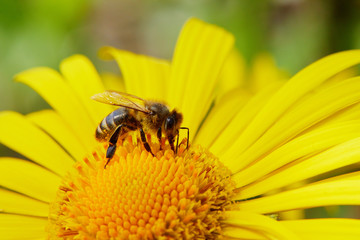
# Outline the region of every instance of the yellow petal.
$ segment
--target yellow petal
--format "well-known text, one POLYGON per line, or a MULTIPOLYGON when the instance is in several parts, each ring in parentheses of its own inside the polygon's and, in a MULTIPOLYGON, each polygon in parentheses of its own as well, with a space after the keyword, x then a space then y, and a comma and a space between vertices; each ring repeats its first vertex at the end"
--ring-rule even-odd
POLYGON ((222 132, 232 119, 237 112, 245 105, 250 97, 250 94, 241 89, 235 89, 230 91, 217 101, 215 105, 211 110, 208 116, 198 132, 194 141, 195 143, 199 143, 203 146, 209 148, 212 144, 222 132))
POLYGON ((289 239, 294 240, 299 239, 295 234, 286 228, 281 224, 277 221, 269 217, 258 214, 252 212, 240 211, 225 211, 225 218, 223 222, 229 225, 235 226, 241 228, 252 229, 260 232, 267 236, 271 239, 275 239, 282 240, 280 239, 289 240, 289 239))
POLYGON ((108 105, 100 104, 91 99, 91 96, 101 92, 105 91, 104 87, 98 74, 95 68, 91 62, 85 56, 79 55, 74 55, 62 61, 60 65, 60 69, 62 74, 81 101, 92 118, 95 123, 99 123, 104 117, 112 111, 112 108, 108 105))
POLYGON ((100 56, 105 59, 115 59, 118 63, 124 79, 125 87, 127 92, 145 99, 155 99, 164 101, 166 98, 167 81, 170 69, 170 64, 166 61, 146 56, 140 55, 110 47, 105 47, 100 50, 100 56))
POLYGON ((121 92, 125 92, 125 88, 123 80, 121 77, 115 74, 111 73, 102 73, 101 75, 102 81, 104 85, 105 89, 109 90, 113 90, 121 92))
POLYGON ((0 115, 0 142, 8 147, 41 165, 62 176, 67 172, 74 162, 72 158, 50 137, 44 132, 34 125, 23 116, 18 113, 12 112, 2 112, 0 115))
POLYGON ((259 213, 271 213, 296 209, 310 208, 322 206, 339 205, 360 205, 360 193, 359 188, 360 180, 339 180, 337 181, 316 183, 296 189, 283 192, 273 195, 259 198, 252 200, 244 201, 239 204, 239 208, 244 211, 251 211, 259 213))
POLYGON ((308 158, 294 164, 288 165, 278 170, 266 178, 260 180, 243 188, 241 192, 242 198, 247 198, 251 196, 254 196, 265 193, 273 189, 279 188, 317 175, 345 166, 350 165, 359 161, 360 153, 359 145, 360 143, 360 138, 358 137, 341 144, 308 158))
MULTIPOLYGON (((304 95, 329 78, 345 69, 350 67, 360 62, 360 50, 354 50, 337 53, 326 57, 312 64, 297 74, 287 82, 282 89, 277 92, 260 111, 249 125, 244 132, 233 145, 233 148, 228 150, 228 153, 223 157, 227 159, 232 159, 240 154, 250 146, 270 128, 287 109, 304 95)), ((247 160, 243 163, 244 158, 239 159, 240 166, 236 166, 235 169, 239 169, 248 164, 247 160)), ((231 164, 227 165, 232 168, 231 164)))
MULTIPOLYGON (((269 173, 291 162, 303 157, 313 155, 328 149, 329 148, 355 138, 360 137, 360 121, 349 121, 345 122, 336 123, 322 127, 301 136, 279 147, 259 161, 237 173, 233 175, 233 180, 237 183, 237 187, 241 187, 257 180, 269 173)), ((311 161, 307 165, 312 164, 316 161, 315 165, 311 165, 311 171, 308 171, 305 166, 303 166, 307 174, 308 173, 312 172, 315 174, 316 165, 319 165, 318 174, 331 170, 340 166, 333 165, 328 161, 323 161, 318 157, 311 161), (323 168, 322 164, 326 164, 327 168, 323 168)), ((298 173, 299 175, 303 172, 301 169, 298 173)), ((353 145, 355 150, 356 141, 353 145)), ((343 162, 341 159, 342 164, 350 164, 343 162)), ((283 179, 280 181, 287 184, 283 179)), ((291 174, 287 176, 294 177, 291 174)), ((347 150, 351 151, 348 147, 347 150)))
POLYGON ((328 118, 321 122, 316 126, 315 127, 322 125, 330 124, 336 122, 353 120, 357 120, 360 119, 360 104, 355 104, 351 106, 334 115, 328 118))
POLYGON ((250 77, 251 79, 250 84, 251 84, 250 88, 255 92, 257 92, 262 89, 268 85, 278 81, 283 81, 289 78, 285 72, 279 70, 279 68, 277 67, 273 58, 270 54, 266 53, 262 53, 256 57, 252 66, 250 77))
POLYGON ((0 239, 19 240, 32 240, 45 239, 47 234, 46 233, 45 228, 47 224, 47 218, 31 217, 24 216, 18 215, 4 214, 0 214, 0 239))
POLYGON ((249 229, 245 228, 233 227, 225 227, 223 230, 223 239, 227 239, 232 240, 236 239, 247 240, 268 240, 269 238, 261 232, 257 230, 249 229))
MULTIPOLYGON (((300 100, 285 113, 265 132, 260 136, 257 139, 251 146, 243 139, 245 135, 252 139, 254 135, 250 136, 248 130, 256 120, 254 120, 223 157, 229 159, 239 156, 237 159, 238 162, 232 161, 232 164, 225 163, 230 168, 237 172, 244 167, 254 161, 261 156, 294 137, 320 121, 353 104, 360 102, 360 76, 329 85, 311 94, 300 100), (250 146, 245 151, 246 146, 250 146)), ((263 122, 267 122, 268 118, 264 117, 263 122)), ((277 111, 275 105, 273 111, 277 111)), ((259 129, 252 129, 257 132, 259 129)), ((259 124, 258 128, 263 128, 259 124)), ((283 108, 279 105, 278 107, 283 108)))
POLYGON ((43 217, 47 217, 49 212, 49 204, 28 197, 17 193, 2 189, 0 189, 0 212, 6 213, 10 213, 35 216, 43 217))
POLYGON ((26 195, 44 202, 49 202, 53 201, 56 195, 56 192, 61 182, 61 178, 55 174, 29 161, 13 158, 6 157, 2 157, 0 160, 0 185, 4 187, 26 195))
POLYGON ((305 220, 284 221, 280 222, 286 227, 294 232, 303 239, 310 240, 358 240, 360 235, 360 220, 354 219, 307 219, 305 220))
POLYGON ((69 127, 59 115, 55 111, 51 110, 44 110, 36 112, 27 115, 28 119, 37 125, 46 132, 53 138, 64 148, 77 160, 81 160, 88 152, 86 147, 76 137, 69 127))
POLYGON ((360 171, 355 171, 350 173, 338 175, 337 176, 325 179, 318 182, 319 183, 331 182, 341 180, 360 180, 360 171))
POLYGON ((358 71, 356 66, 349 68, 339 73, 332 77, 329 81, 335 82, 337 81, 341 81, 349 78, 356 77, 358 75, 358 71))
POLYGON ((279 219, 284 220, 292 220, 303 219, 307 216, 305 216, 305 211, 303 210, 291 210, 289 211, 280 212, 279 215, 279 219))
POLYGON ((243 58, 236 49, 233 49, 230 53, 226 59, 224 64, 220 72, 218 85, 216 91, 218 91, 218 95, 221 95, 228 92, 229 91, 240 86, 244 86, 246 83, 245 70, 246 72, 246 64, 244 59, 243 58))
POLYGON ((97 123, 96 123, 90 118, 90 114, 86 111, 84 105, 79 100, 74 91, 63 79, 57 72, 49 68, 35 68, 23 72, 15 76, 16 80, 24 83, 30 86, 44 98, 60 115, 69 125, 74 133, 80 139, 90 147, 95 147, 96 142, 94 136, 97 123))
POLYGON ((223 160, 222 155, 238 138, 242 133, 246 127, 253 119, 261 108, 265 105, 268 99, 281 87, 282 83, 274 83, 265 88, 251 98, 249 100, 243 108, 237 113, 231 121, 221 133, 210 148, 211 152, 212 152, 222 160, 223 160))
POLYGON ((177 42, 171 67, 171 73, 168 87, 170 104, 180 109, 184 114, 184 120, 183 125, 190 128, 190 134, 193 136, 211 105, 214 91, 220 71, 229 52, 233 46, 234 38, 231 34, 216 26, 205 23, 197 19, 193 18, 186 23, 181 32, 177 42))

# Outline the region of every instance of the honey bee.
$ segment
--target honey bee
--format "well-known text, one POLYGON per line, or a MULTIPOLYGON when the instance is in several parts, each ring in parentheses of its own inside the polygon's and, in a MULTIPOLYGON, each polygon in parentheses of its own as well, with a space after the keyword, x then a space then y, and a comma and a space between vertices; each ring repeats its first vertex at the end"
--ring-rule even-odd
POLYGON ((150 132, 156 134, 161 146, 161 140, 163 132, 173 151, 177 153, 179 137, 179 129, 187 129, 187 149, 189 144, 189 129, 186 127, 180 127, 183 119, 183 115, 175 110, 170 111, 169 109, 165 104, 154 101, 149 101, 133 95, 121 92, 111 91, 106 91, 102 93, 96 94, 92 98, 92 99, 100 102, 120 107, 105 117, 97 127, 95 135, 97 140, 101 142, 108 141, 109 143, 106 154, 107 161, 104 167, 105 168, 115 154, 116 148, 116 144, 119 138, 128 132, 138 130, 139 128, 141 140, 144 146, 144 148, 154 156, 149 144, 146 139, 145 132, 150 132), (177 137, 176 149, 175 150, 174 143, 176 135, 177 137))

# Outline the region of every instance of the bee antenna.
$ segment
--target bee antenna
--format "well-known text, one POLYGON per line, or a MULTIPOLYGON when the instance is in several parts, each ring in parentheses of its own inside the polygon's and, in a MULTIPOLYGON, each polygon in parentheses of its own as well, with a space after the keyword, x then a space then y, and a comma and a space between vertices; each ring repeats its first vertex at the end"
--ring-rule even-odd
POLYGON ((186 149, 188 149, 189 143, 189 128, 187 127, 180 127, 180 129, 184 129, 187 130, 187 145, 186 149))

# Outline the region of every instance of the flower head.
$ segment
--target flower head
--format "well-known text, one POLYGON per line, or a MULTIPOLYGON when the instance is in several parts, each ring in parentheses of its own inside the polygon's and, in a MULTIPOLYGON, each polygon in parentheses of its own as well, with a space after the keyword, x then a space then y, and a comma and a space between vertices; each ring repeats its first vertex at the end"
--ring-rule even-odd
POLYGON ((108 168, 104 169, 104 157, 101 151, 76 164, 76 173, 69 176, 67 180, 61 186, 56 200, 52 206, 50 212, 49 232, 52 239, 74 236, 81 238, 90 238, 95 237, 99 239, 136 237, 142 239, 146 238, 150 239, 164 236, 177 239, 185 238, 190 239, 202 236, 211 239, 217 238, 221 233, 221 225, 222 213, 231 206, 231 198, 235 186, 230 177, 230 171, 218 161, 216 157, 199 147, 192 147, 187 151, 184 143, 180 146, 180 150, 177 155, 169 149, 156 152, 156 159, 146 150, 141 150, 138 144, 134 144, 130 136, 120 145, 115 158, 108 168))
POLYGON ((105 90, 103 80, 86 57, 77 55, 66 59, 60 66, 61 74, 48 68, 35 68, 19 74, 16 79, 34 88, 53 108, 24 116, 13 112, 0 113, 0 142, 18 152, 28 159, 2 157, 0 162, 1 206, 1 238, 23 239, 24 231, 29 239, 47 238, 52 239, 216 239, 316 239, 321 236, 327 239, 357 239, 360 234, 360 222, 354 219, 330 219, 286 220, 276 217, 278 213, 291 210, 333 205, 360 205, 360 193, 358 189, 360 180, 358 171, 329 178, 326 173, 358 162, 360 155, 359 146, 360 126, 359 115, 360 89, 359 78, 334 78, 338 73, 360 62, 360 52, 355 50, 331 55, 309 66, 286 82, 281 81, 282 75, 266 84, 262 81, 248 84, 252 91, 241 88, 229 89, 240 74, 232 60, 240 60, 231 53, 234 39, 232 35, 222 29, 192 18, 184 25, 171 62, 135 54, 109 47, 101 49, 101 57, 118 61, 124 80, 124 89, 115 89, 148 99, 164 101, 184 115, 183 126, 190 128, 190 145, 187 149, 187 137, 181 134, 178 152, 174 153, 167 140, 147 131, 145 137, 153 154, 144 146, 144 140, 135 128, 119 139, 114 157, 105 169, 107 143, 98 143, 93 135, 99 122, 114 109, 110 106, 90 100, 91 96, 105 90), (307 184, 295 185, 306 180, 307 184))

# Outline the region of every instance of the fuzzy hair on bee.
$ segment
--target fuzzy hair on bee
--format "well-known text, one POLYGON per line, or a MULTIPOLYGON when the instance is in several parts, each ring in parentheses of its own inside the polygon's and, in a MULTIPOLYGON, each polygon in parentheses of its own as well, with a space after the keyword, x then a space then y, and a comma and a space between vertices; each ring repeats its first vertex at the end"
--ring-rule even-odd
POLYGON ((172 150, 177 153, 179 137, 179 129, 187 129, 187 149, 189 144, 189 129, 186 127, 180 127, 184 116, 174 109, 170 111, 168 106, 163 103, 155 101, 145 100, 139 97, 126 93, 111 91, 106 91, 95 95, 91 99, 104 103, 112 105, 119 106, 119 108, 107 115, 100 123, 96 129, 95 136, 98 141, 103 142, 109 142, 106 154, 107 162, 104 167, 106 167, 115 154, 117 141, 122 136, 131 131, 139 130, 141 139, 145 149, 154 156, 149 144, 146 139, 145 132, 156 134, 156 135, 160 144, 163 133, 168 141, 172 150), (174 145, 175 137, 177 137, 176 149, 174 145))

